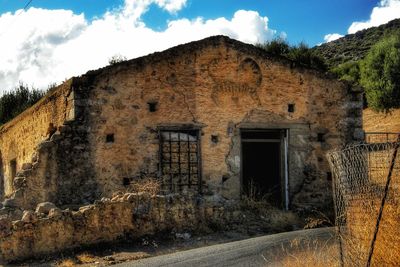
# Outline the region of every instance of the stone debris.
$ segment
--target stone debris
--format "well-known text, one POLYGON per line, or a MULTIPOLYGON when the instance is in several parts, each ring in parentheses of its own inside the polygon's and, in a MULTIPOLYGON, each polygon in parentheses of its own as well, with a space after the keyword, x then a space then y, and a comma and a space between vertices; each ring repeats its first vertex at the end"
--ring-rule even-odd
POLYGON ((44 203, 39 203, 36 208, 36 213, 42 213, 47 214, 49 213, 51 209, 57 208, 53 203, 49 202, 42 202, 44 203))

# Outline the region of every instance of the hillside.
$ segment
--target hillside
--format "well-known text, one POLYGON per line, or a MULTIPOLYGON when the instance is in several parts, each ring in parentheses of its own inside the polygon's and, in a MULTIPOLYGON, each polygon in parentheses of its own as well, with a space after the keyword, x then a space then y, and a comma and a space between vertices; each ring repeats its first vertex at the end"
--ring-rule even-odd
POLYGON ((395 19, 386 24, 357 32, 354 34, 350 34, 331 42, 312 48, 315 53, 325 59, 329 67, 334 67, 342 63, 349 61, 357 61, 363 58, 373 44, 380 40, 385 35, 395 33, 396 31, 400 32, 400 19, 395 19))

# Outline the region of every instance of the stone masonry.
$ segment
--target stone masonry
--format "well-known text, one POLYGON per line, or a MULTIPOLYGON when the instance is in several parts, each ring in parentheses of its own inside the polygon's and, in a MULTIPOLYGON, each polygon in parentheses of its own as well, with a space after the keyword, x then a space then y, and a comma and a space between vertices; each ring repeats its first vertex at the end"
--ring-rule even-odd
POLYGON ((221 36, 216 36, 103 68, 69 80, 52 91, 37 104, 10 122, 0 128, 1 195, 4 200, 2 214, 10 208, 34 209, 38 203, 49 201, 61 206, 88 204, 103 197, 111 197, 114 192, 126 190, 130 182, 146 178, 160 179, 168 192, 177 188, 182 193, 191 190, 203 195, 219 195, 227 199, 238 200, 244 191, 242 133, 250 130, 279 132, 282 139, 279 155, 281 164, 280 176, 285 205, 294 210, 312 209, 331 210, 332 200, 329 167, 324 155, 330 148, 362 139, 362 98, 359 89, 334 79, 316 70, 305 68, 283 58, 273 56, 256 47, 221 36), (183 162, 185 157, 187 165, 169 163, 161 152, 166 150, 183 162), (188 147, 177 153, 167 144, 182 139, 188 147), (187 177, 176 175, 174 168, 179 168, 179 173, 190 172, 188 185, 182 183, 187 177))

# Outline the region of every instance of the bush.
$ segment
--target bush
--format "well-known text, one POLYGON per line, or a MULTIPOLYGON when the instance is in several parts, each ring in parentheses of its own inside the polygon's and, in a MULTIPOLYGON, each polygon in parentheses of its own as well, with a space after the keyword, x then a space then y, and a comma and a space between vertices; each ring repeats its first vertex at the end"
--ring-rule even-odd
POLYGON ((284 39, 280 38, 270 41, 263 44, 258 44, 257 46, 263 49, 269 53, 275 55, 284 56, 288 54, 290 49, 290 47, 284 39))
POLYGON ((296 46, 290 46, 284 39, 279 38, 274 40, 267 42, 263 44, 258 44, 257 46, 263 49, 269 53, 275 55, 283 56, 295 62, 300 65, 309 67, 325 71, 328 69, 323 58, 315 54, 316 53, 305 44, 303 42, 296 46))
POLYGON ((113 55, 111 58, 110 57, 108 61, 109 65, 114 65, 121 62, 126 61, 127 59, 126 57, 119 54, 115 54, 117 55, 113 55))
POLYGON ((368 102, 368 106, 377 111, 382 111, 386 112, 392 108, 400 108, 400 39, 399 35, 393 35, 382 40, 375 44, 371 49, 364 60, 360 61, 360 83, 365 89, 366 97, 368 102))
POLYGON ((18 87, 11 91, 5 92, 0 98, 0 125, 1 125, 9 121, 21 113, 25 110, 33 105, 40 99, 44 96, 46 92, 35 89, 30 89, 25 85, 21 83, 18 87))
POLYGON ((337 77, 341 80, 345 80, 355 84, 359 84, 360 75, 360 71, 359 62, 357 61, 349 61, 344 63, 343 63, 332 69, 331 72, 332 72, 337 75, 337 77))

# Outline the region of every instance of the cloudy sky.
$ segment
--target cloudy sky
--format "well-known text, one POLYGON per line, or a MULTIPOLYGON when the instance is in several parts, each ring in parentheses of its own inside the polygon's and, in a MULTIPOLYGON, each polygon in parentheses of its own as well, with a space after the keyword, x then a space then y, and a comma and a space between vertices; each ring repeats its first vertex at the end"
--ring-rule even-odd
POLYGON ((293 0, 0 0, 0 92, 11 89, 20 82, 39 88, 45 88, 50 84, 59 83, 68 78, 107 65, 110 58, 115 55, 121 55, 129 59, 165 49, 175 45, 204 38, 212 35, 223 34, 248 43, 262 43, 276 37, 285 37, 292 45, 302 41, 311 46, 336 39, 346 34, 385 23, 400 16, 400 0, 336 0, 332 1, 310 0, 297 1, 293 0))

